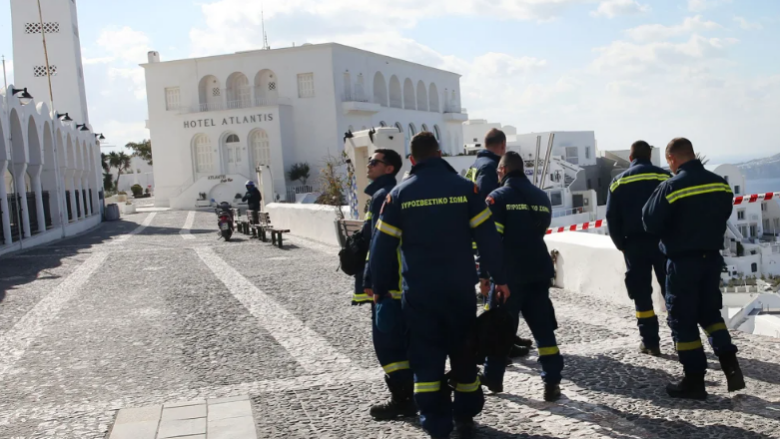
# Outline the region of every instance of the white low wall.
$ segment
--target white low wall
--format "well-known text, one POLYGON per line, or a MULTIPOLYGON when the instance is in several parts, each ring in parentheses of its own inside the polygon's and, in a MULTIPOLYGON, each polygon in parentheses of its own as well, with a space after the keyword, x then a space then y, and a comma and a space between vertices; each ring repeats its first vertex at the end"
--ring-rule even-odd
MULTIPOLYGON (((266 210, 269 214, 273 225, 280 228, 289 229, 291 234, 326 244, 335 246, 339 245, 336 223, 338 217, 336 208, 332 206, 313 204, 299 204, 273 203, 266 206, 266 210)), ((342 211, 348 216, 349 209, 343 206, 342 211)))
MULTIPOLYGON (((0 246, 0 256, 22 250, 26 250, 35 247, 51 243, 63 238, 63 231, 61 227, 55 227, 43 233, 37 234, 31 237, 25 239, 21 242, 15 242, 9 245, 4 246, 0 246)), ((88 218, 66 225, 65 230, 65 237, 69 237, 81 234, 95 228, 101 224, 101 217, 98 213, 88 218)))
MULTIPOLYGON (((555 250, 559 252, 556 263, 557 276, 555 286, 599 298, 614 303, 634 305, 628 296, 624 281, 626 268, 623 254, 617 250, 609 237, 586 233, 571 232, 549 235, 545 238, 549 251, 555 250)), ((656 312, 665 312, 665 306, 660 287, 654 278, 654 292, 653 296, 656 312)))

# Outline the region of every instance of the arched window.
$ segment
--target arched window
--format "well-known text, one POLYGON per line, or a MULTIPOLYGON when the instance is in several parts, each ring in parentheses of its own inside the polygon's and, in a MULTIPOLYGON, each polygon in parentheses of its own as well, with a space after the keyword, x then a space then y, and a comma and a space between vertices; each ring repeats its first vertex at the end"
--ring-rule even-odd
POLYGON ((238 136, 235 134, 230 134, 226 139, 226 143, 237 143, 240 141, 238 136))
POLYGON ((410 123, 408 126, 407 137, 405 143, 405 151, 407 155, 411 153, 410 148, 411 141, 413 137, 417 134, 414 124, 410 123))
POLYGON ((429 101, 429 111, 436 112, 440 112, 439 97, 438 89, 435 83, 431 83, 429 89, 429 95, 428 93, 429 101))
POLYGON ((440 130, 438 126, 439 125, 434 125, 434 134, 436 139, 441 143, 441 137, 440 130))
POLYGON ((418 81, 417 88, 417 110, 422 111, 428 111, 428 96, 427 91, 425 85, 422 81, 418 81))
POLYGON ((278 101, 279 91, 279 86, 277 78, 272 70, 264 69, 257 73, 254 80, 255 86, 255 95, 256 105, 260 106, 269 105, 276 105, 278 101))
POLYGON ((398 129, 398 131, 402 133, 403 132, 403 128, 400 122, 396 122, 394 126, 398 129))
POLYGON ((207 75, 200 80, 199 87, 199 97, 200 111, 211 111, 223 109, 223 101, 221 85, 215 76, 211 75, 207 75))
POLYGON ((193 140, 193 153, 195 161, 195 167, 196 173, 201 174, 213 173, 214 164, 212 147, 210 139, 206 134, 197 134, 193 140))
POLYGON ((227 82, 227 106, 232 109, 237 108, 247 108, 251 106, 251 95, 247 77, 243 73, 237 72, 229 75, 227 82))
MULTIPOLYGON (((237 166, 243 162, 242 158, 240 142, 239 136, 235 134, 231 134, 226 137, 225 142, 225 147, 227 158, 227 162, 229 167, 233 166, 237 166)), ((228 173, 236 173, 231 169, 229 169, 228 173)))
POLYGON ((404 83, 404 109, 412 109, 412 110, 416 109, 416 100, 414 86, 411 80, 407 78, 404 83))
POLYGON ((398 108, 402 108, 402 96, 401 85, 399 80, 394 74, 390 80, 389 89, 390 93, 389 97, 390 107, 398 108))
POLYGON ((377 72, 374 77, 373 88, 373 102, 379 104, 384 107, 388 107, 388 94, 387 85, 384 77, 381 72, 377 72))
POLYGON ((271 160, 270 153, 270 142, 267 133, 263 130, 255 130, 250 135, 250 145, 253 155, 255 169, 259 166, 270 165, 271 160))
POLYGON ((355 88, 355 94, 358 100, 362 102, 368 102, 365 93, 364 78, 362 73, 359 73, 356 79, 355 88))
POLYGON ((427 132, 429 131, 427 126, 426 124, 422 124, 421 127, 422 132, 427 132))
POLYGON ((379 122, 380 127, 387 127, 387 126, 386 122, 382 121, 379 122))

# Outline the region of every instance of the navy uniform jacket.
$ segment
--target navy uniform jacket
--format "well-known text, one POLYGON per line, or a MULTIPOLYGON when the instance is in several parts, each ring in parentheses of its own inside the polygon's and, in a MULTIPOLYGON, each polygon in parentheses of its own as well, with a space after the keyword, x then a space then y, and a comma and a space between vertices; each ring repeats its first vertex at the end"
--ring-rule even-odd
POLYGON ((241 200, 248 203, 248 210, 259 210, 262 197, 259 191, 255 186, 250 189, 248 189, 245 195, 241 200))
POLYGON ((655 166, 648 160, 635 159, 631 164, 630 168, 616 177, 611 183, 608 197, 606 215, 610 236, 618 250, 624 250, 626 238, 638 235, 647 235, 642 220, 642 209, 652 194, 661 183, 671 178, 671 173, 655 166))
POLYGON ((501 157, 491 151, 485 149, 478 152, 477 159, 471 168, 467 172, 466 177, 477 185, 481 199, 486 199, 488 195, 500 186, 497 170, 501 157))
POLYGON ((643 219, 647 232, 661 237, 661 249, 667 257, 681 256, 704 252, 715 252, 723 249, 726 228, 733 209, 733 193, 728 183, 721 177, 706 170, 699 160, 693 160, 681 165, 676 176, 660 184, 643 209, 643 219))
MULTIPOLYGON (((376 225, 379 219, 381 207, 390 191, 396 186, 397 182, 395 177, 391 175, 383 175, 367 186, 364 192, 371 197, 362 230, 363 235, 372 239, 376 229, 376 225)), ((355 292, 360 296, 365 288, 373 288, 371 281, 370 264, 367 262, 365 266, 363 277, 363 290, 355 292)), ((400 280, 397 275, 391 284, 387 286, 396 298, 400 298, 400 280)), ((367 295, 365 301, 373 301, 367 295)), ((368 262, 370 258, 370 251, 366 258, 368 262)), ((398 272, 397 262, 394 272, 398 272)))
POLYGON ((387 294, 386 286, 395 280, 394 262, 401 261, 404 292, 419 301, 448 305, 455 296, 444 298, 435 296, 448 293, 462 294, 464 299, 474 300, 474 286, 478 281, 473 256, 472 239, 476 240, 486 270, 498 284, 506 284, 502 262, 501 240, 489 211, 474 184, 463 178, 442 158, 430 158, 413 166, 410 177, 392 190, 384 203, 371 248, 370 267, 376 294, 387 294))
POLYGON ((507 175, 502 182, 503 186, 491 193, 486 200, 492 212, 498 232, 503 236, 504 263, 509 282, 513 284, 521 283, 523 284, 548 281, 554 277, 554 267, 544 239, 552 218, 552 211, 550 199, 546 193, 532 184, 522 171, 516 171, 507 175))

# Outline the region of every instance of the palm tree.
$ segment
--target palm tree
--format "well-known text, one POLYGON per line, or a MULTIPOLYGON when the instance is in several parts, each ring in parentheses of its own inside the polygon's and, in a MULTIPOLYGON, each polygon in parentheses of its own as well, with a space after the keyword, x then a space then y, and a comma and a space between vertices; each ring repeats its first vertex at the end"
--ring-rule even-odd
POLYGON ((704 165, 705 165, 710 161, 705 156, 700 153, 696 153, 696 158, 704 165))
POLYGON ((123 171, 128 171, 131 167, 131 157, 124 152, 111 152, 108 157, 110 166, 118 170, 118 174, 116 179, 115 186, 118 190, 118 183, 123 171))
POLYGON ((111 191, 113 186, 113 178, 110 172, 111 167, 109 162, 110 158, 107 154, 101 152, 101 163, 103 170, 103 181, 104 191, 107 192, 111 191))

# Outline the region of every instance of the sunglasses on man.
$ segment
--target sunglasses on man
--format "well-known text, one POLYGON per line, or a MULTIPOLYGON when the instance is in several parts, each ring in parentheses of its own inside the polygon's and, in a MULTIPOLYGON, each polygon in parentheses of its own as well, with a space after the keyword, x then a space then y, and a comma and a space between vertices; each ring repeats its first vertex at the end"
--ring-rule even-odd
POLYGON ((382 164, 387 165, 387 162, 384 161, 379 159, 371 159, 368 163, 368 164, 370 167, 374 167, 381 163, 382 164))

